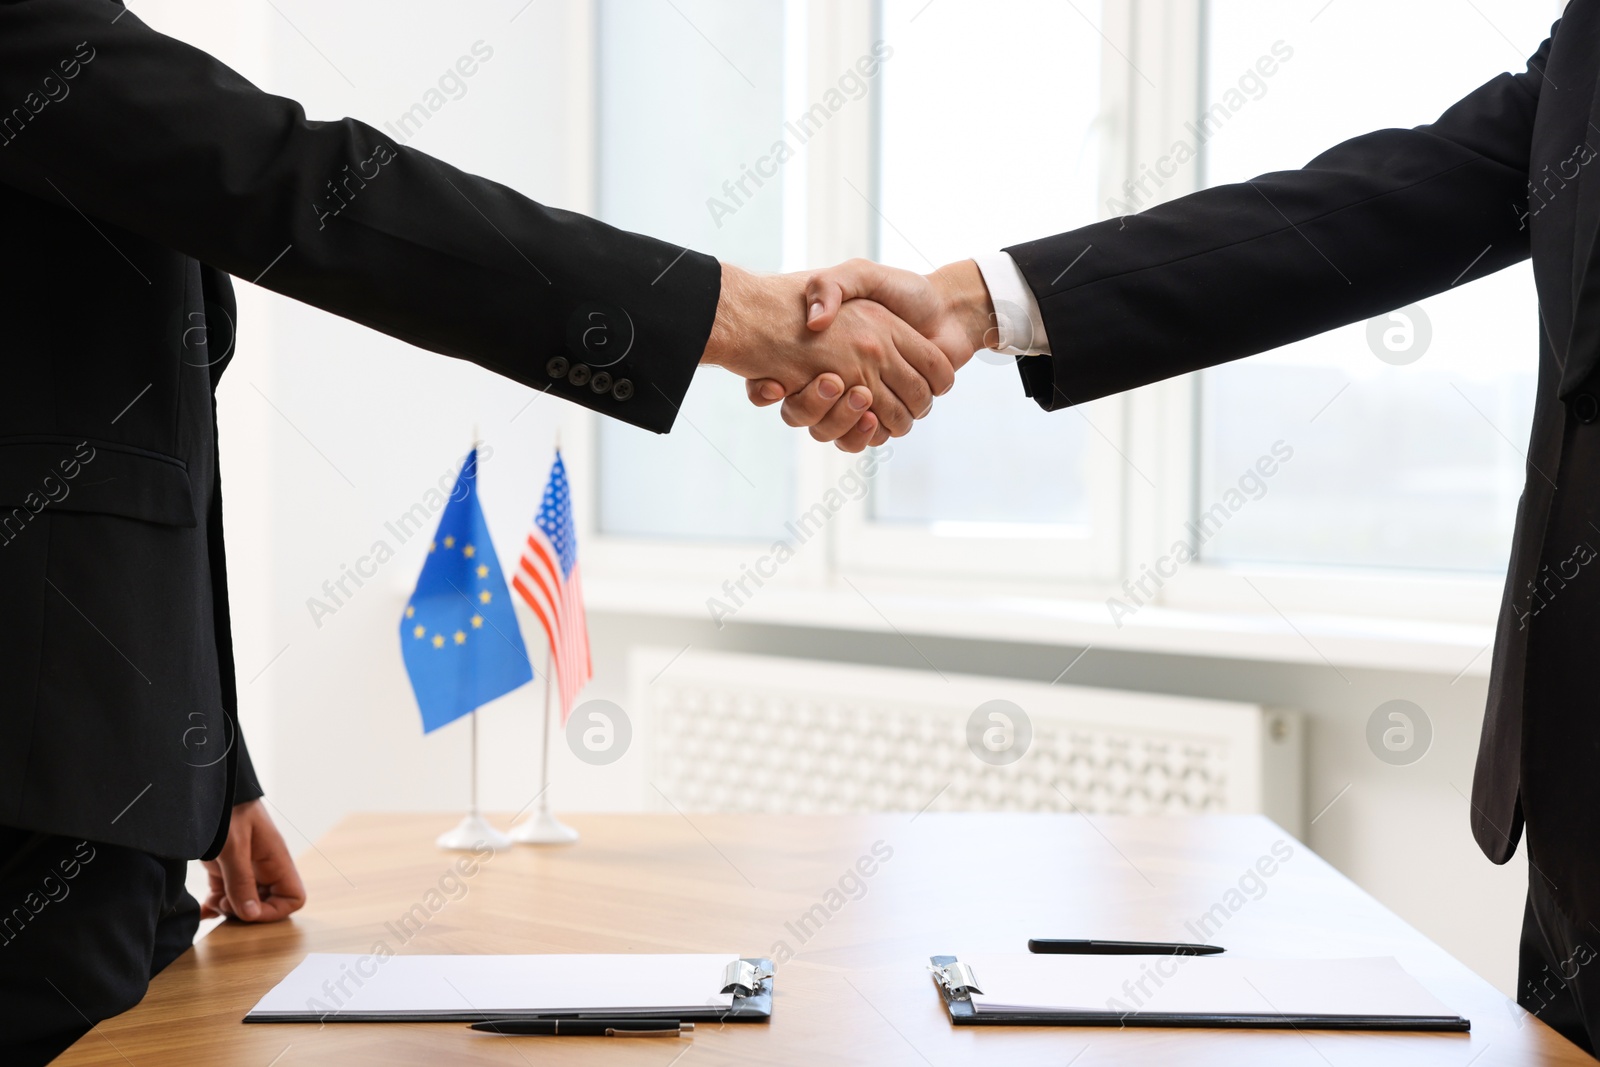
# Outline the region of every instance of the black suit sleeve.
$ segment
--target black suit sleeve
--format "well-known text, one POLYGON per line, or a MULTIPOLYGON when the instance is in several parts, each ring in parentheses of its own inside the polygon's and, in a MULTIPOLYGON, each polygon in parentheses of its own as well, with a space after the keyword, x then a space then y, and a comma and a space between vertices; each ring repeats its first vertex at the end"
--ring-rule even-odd
POLYGON ((260 787, 242 730, 236 735, 237 759, 235 784, 231 803, 237 804, 261 798, 265 791, 260 787))
MULTIPOLYGON (((188 254, 204 263, 433 351, 471 361, 503 375, 660 433, 669 429, 709 336, 720 289, 720 266, 709 257, 535 203, 503 185, 463 173, 356 120, 314 121, 293 101, 265 93, 204 52, 153 31, 113 0, 18 0, 0 3, 0 180, 56 205, 69 204, 86 217, 85 242, 114 241, 123 230, 188 254)), ((144 284, 130 268, 129 284, 144 284)))
POLYGON ((1039 302, 1053 356, 1019 357, 1025 390, 1049 411, 1266 350, 1384 312, 1527 259, 1530 238, 1524 222, 1533 121, 1551 41, 1547 39, 1522 73, 1500 75, 1460 101, 1430 126, 1377 131, 1339 144, 1296 171, 1267 174, 1248 182, 1212 188, 1145 211, 1009 249, 1039 302))

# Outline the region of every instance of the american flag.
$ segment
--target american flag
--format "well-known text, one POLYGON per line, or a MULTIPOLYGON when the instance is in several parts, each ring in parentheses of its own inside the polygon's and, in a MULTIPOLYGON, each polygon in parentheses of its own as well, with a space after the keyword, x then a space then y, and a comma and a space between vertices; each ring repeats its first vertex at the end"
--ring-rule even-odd
POLYGON ((539 619, 547 637, 559 693, 562 725, 566 723, 578 693, 593 676, 567 473, 558 449, 533 528, 528 537, 512 586, 539 619))

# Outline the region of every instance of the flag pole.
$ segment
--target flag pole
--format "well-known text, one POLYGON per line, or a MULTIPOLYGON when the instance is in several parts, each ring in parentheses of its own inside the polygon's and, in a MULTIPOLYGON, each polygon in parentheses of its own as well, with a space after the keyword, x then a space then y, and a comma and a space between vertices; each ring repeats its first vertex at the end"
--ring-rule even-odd
MULTIPOLYGON (((478 710, 474 709, 471 713, 470 738, 470 796, 469 819, 480 819, 478 779, 478 710)), ((475 421, 472 433, 472 454, 476 463, 476 454, 480 444, 479 427, 475 421)))
POLYGON ((544 701, 541 754, 540 801, 541 812, 548 815, 549 811, 549 758, 551 674, 552 657, 548 648, 544 681, 544 701))
MULTIPOLYGON (((493 827, 480 815, 478 777, 478 708, 467 714, 470 721, 469 744, 469 811, 455 828, 439 836, 436 840, 437 847, 446 850, 476 851, 479 846, 484 845, 496 850, 510 846, 511 839, 493 827)), ((474 457, 480 444, 478 426, 473 424, 472 446, 474 457)))
POLYGON ((564 824, 551 813, 549 798, 549 756, 551 745, 551 682, 554 651, 547 649, 544 690, 545 694, 541 746, 541 768, 538 813, 511 829, 511 840, 518 843, 546 845, 573 843, 580 837, 577 830, 564 824))

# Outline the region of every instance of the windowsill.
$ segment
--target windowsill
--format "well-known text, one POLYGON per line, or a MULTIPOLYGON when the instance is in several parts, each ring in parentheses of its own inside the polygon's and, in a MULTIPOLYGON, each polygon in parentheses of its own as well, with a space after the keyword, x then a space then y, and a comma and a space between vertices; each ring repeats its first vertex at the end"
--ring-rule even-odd
MULTIPOLYGON (((831 588, 767 588, 726 619, 727 624, 749 623, 868 632, 899 632, 933 636, 1258 661, 1480 677, 1488 676, 1493 626, 1327 614, 1295 613, 1293 625, 1273 612, 1198 611, 1148 606, 1114 625, 1103 601, 1015 596, 935 595, 865 591, 870 603, 848 585, 831 588)), ((615 579, 585 583, 588 609, 600 613, 710 620, 704 587, 615 579)))

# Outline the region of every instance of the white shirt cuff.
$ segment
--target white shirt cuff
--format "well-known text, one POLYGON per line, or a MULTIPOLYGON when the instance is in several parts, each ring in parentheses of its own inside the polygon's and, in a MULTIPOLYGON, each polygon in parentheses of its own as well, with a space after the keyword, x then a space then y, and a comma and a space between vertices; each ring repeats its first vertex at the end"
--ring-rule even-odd
POLYGON ((997 338, 991 349, 1009 355, 1047 355, 1052 352, 1037 300, 1013 258, 1002 251, 973 257, 988 290, 995 310, 997 338))

